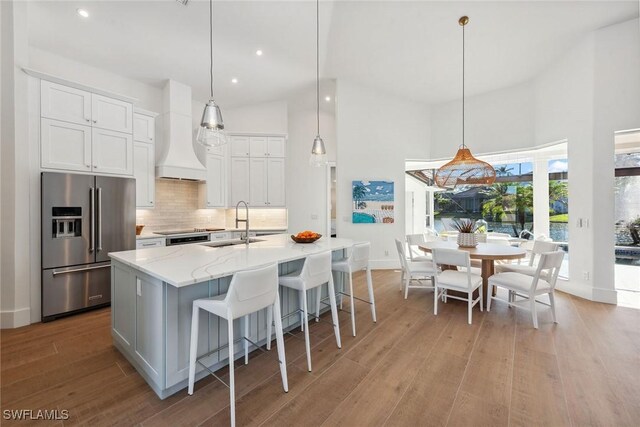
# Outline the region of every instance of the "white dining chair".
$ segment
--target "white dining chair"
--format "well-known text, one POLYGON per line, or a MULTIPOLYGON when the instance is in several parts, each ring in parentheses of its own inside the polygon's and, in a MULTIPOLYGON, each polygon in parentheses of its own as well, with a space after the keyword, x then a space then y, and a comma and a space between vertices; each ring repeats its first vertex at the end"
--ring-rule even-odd
POLYGON ((436 273, 434 265, 431 261, 411 261, 407 258, 404 247, 404 243, 397 239, 395 240, 402 271, 400 290, 404 290, 404 298, 407 299, 408 295, 408 291, 410 288, 433 289, 433 278, 436 273), (425 280, 431 280, 431 286, 422 282, 425 280), (417 281, 418 285, 411 285, 417 281))
MULTIPOLYGON (((355 243, 352 248, 348 251, 348 256, 343 259, 332 261, 332 271, 339 272, 348 275, 349 293, 344 293, 344 280, 342 281, 343 285, 342 289, 339 293, 350 298, 350 310, 352 325, 352 334, 356 337, 356 317, 354 300, 364 302, 370 305, 373 323, 377 322, 373 285, 371 271, 369 264, 370 246, 369 242, 355 243), (369 297, 368 301, 354 296, 352 273, 363 270, 366 272, 367 285, 369 297)), ((318 287, 316 314, 317 319, 319 316, 321 299, 318 287)), ((341 310, 342 308, 342 297, 341 299, 341 310)))
MULTIPOLYGON (((528 264, 524 264, 502 263, 495 266, 496 273, 511 272, 515 272, 525 274, 531 276, 535 275, 537 270, 536 259, 540 258, 541 254, 550 252, 554 252, 558 250, 559 244, 552 242, 548 242, 541 240, 535 240, 531 249, 528 261, 528 264)), ((543 278, 546 273, 543 272, 543 278)))
MULTIPOLYGON (((233 320, 243 318, 244 328, 244 335, 239 339, 244 341, 245 364, 248 364, 248 349, 250 343, 257 348, 261 348, 249 339, 249 315, 265 308, 275 315, 275 331, 283 390, 288 393, 288 385, 285 350, 280 312, 280 301, 278 289, 278 267, 276 263, 268 266, 234 273, 227 293, 209 298, 198 299, 193 302, 189 360, 188 394, 192 395, 194 390, 196 363, 200 363, 207 369, 209 368, 197 359, 198 347, 198 337, 200 309, 227 320, 229 344, 209 352, 205 356, 218 352, 224 348, 228 348, 229 358, 229 384, 225 383, 214 374, 215 377, 229 387, 230 393, 230 411, 231 425, 235 427, 235 399, 234 344, 234 331, 233 320)), ((267 342, 271 341, 271 336, 269 332, 267 342)))
MULTIPOLYGON (((308 323, 309 317, 307 299, 307 290, 316 289, 327 283, 328 289, 332 321, 337 347, 341 349, 341 341, 333 277, 331 267, 331 251, 326 251, 320 253, 307 256, 305 260, 301 271, 297 272, 293 272, 279 277, 279 285, 299 291, 300 308, 291 313, 288 313, 283 317, 287 317, 298 312, 301 314, 301 326, 304 330, 308 372, 312 371, 310 345, 309 328, 308 323)), ((270 334, 271 319, 267 319, 268 329, 268 334, 270 334)), ((319 298, 319 292, 315 295, 319 298)))
POLYGON ((418 247, 428 242, 436 240, 437 236, 428 235, 422 234, 410 234, 406 236, 408 249, 408 253, 410 261, 431 261, 431 257, 430 254, 423 253, 418 247))
POLYGON ((460 271, 449 269, 444 269, 436 274, 434 282, 435 289, 434 296, 434 315, 437 315, 438 305, 438 301, 441 297, 445 302, 449 298, 466 301, 468 306, 468 323, 472 324, 472 309, 479 301, 480 311, 483 311, 482 290, 482 277, 471 272, 470 260, 470 256, 469 252, 455 249, 435 248, 433 251, 434 270, 438 266, 451 266, 462 267, 466 269, 465 271, 460 271), (467 294, 467 298, 448 294, 447 290, 451 290, 461 292, 467 294), (474 300, 473 295, 474 291, 480 288, 479 297, 474 300))
POLYGON ((551 307, 553 322, 557 323, 556 319, 555 306, 554 291, 558 275, 564 256, 564 251, 555 251, 541 254, 534 276, 516 272, 506 272, 493 275, 488 279, 489 285, 487 307, 487 311, 490 311, 491 301, 493 299, 502 301, 514 307, 527 309, 531 311, 534 328, 538 329, 538 324, 536 308, 536 302, 551 307), (525 299, 518 301, 504 300, 493 295, 493 287, 500 287, 514 293, 514 295, 525 299), (549 304, 536 300, 536 296, 547 294, 549 299, 549 304))

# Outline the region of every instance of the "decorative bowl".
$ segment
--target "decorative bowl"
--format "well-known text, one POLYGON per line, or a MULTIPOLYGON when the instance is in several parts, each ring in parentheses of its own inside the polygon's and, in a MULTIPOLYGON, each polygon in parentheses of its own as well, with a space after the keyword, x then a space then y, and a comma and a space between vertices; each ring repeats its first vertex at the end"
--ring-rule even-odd
POLYGON ((294 242, 299 243, 312 243, 316 241, 322 237, 322 236, 323 235, 319 234, 315 237, 309 238, 299 238, 294 235, 291 235, 291 238, 294 242))
POLYGON ((145 226, 146 225, 136 225, 136 235, 141 235, 142 231, 145 226))

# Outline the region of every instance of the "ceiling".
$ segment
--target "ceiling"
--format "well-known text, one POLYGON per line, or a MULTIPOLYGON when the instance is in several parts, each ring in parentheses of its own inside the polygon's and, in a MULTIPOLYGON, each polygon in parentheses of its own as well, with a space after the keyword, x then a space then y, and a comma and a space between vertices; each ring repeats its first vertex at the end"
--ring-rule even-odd
MULTIPOLYGON (((394 1, 322 1, 320 20, 321 76, 327 80, 347 78, 383 91, 423 103, 439 103, 459 98, 461 93, 461 30, 457 23, 458 17, 466 13, 471 19, 467 29, 467 94, 481 93, 526 81, 557 59, 589 31, 637 17, 639 2, 633 0, 624 2, 608 1, 547 2, 533 1, 468 2, 394 1)), ((204 101, 208 96, 208 2, 191 0, 186 7, 174 0, 124 1, 29 1, 29 36, 31 45, 109 71, 158 86, 168 77, 192 85, 194 97, 204 101), (90 12, 89 19, 82 19, 75 12, 80 6, 90 12)), ((315 2, 311 1, 214 1, 214 14, 216 98, 221 105, 233 106, 287 98, 313 85, 315 77, 315 2), (260 58, 255 53, 258 48, 265 52, 260 58)))

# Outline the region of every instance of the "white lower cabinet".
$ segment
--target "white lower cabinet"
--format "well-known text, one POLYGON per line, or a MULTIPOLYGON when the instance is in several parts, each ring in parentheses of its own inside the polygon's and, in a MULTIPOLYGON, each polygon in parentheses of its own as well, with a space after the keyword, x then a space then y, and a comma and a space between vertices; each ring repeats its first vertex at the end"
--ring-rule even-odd
POLYGON ((133 142, 131 134, 124 133, 101 129, 92 128, 92 161, 93 171, 99 173, 119 175, 133 175, 133 142))
POLYGON ((163 312, 158 308, 163 306, 163 282, 157 279, 141 275, 136 277, 135 338, 134 348, 135 352, 135 358, 145 372, 157 383, 162 384, 164 377, 163 367, 164 361, 164 339, 163 312))
POLYGON ((92 145, 91 141, 92 127, 43 118, 41 121, 41 167, 47 169, 58 169, 62 170, 91 172, 92 145))
POLYGON ((164 247, 166 244, 166 240, 163 236, 159 238, 153 238, 137 239, 136 242, 136 249, 141 249, 153 247, 164 247))
POLYGON ((154 207, 155 203, 155 157, 153 144, 138 142, 134 142, 133 165, 134 176, 136 180, 136 208, 145 208, 154 207))
POLYGON ((250 201, 250 162, 248 157, 231 157, 230 190, 230 204, 233 208, 240 200, 250 201))

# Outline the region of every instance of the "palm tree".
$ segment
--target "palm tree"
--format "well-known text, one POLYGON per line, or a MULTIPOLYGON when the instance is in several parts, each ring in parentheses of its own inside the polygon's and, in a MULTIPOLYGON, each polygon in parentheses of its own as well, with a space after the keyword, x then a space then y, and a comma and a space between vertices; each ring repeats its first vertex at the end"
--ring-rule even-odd
POLYGON ((566 181, 551 180, 553 181, 549 181, 549 199, 550 205, 556 202, 561 200, 565 200, 568 196, 568 186, 566 181))
POLYGON ((495 167, 496 175, 499 176, 510 176, 512 175, 511 171, 514 169, 510 167, 507 167, 507 165, 503 165, 496 168, 495 167))
POLYGON ((505 213, 511 209, 513 205, 513 195, 508 193, 510 185, 507 183, 498 183, 493 185, 483 192, 487 197, 482 206, 482 212, 483 216, 488 218, 493 221, 501 221, 504 217, 505 213))
POLYGON ((359 184, 353 186, 353 191, 354 209, 357 209, 360 205, 360 200, 364 198, 367 193, 366 189, 363 185, 359 184))

